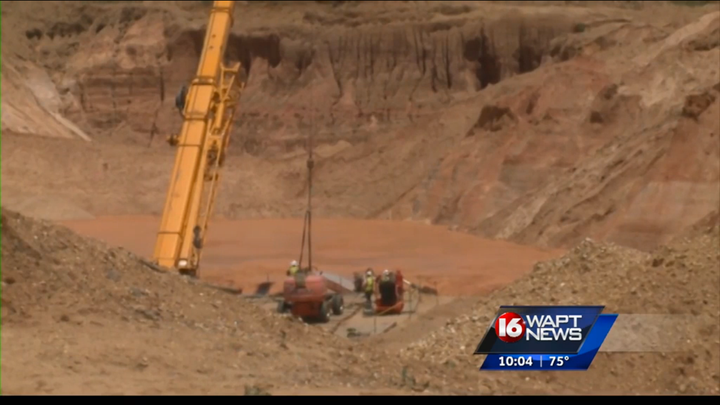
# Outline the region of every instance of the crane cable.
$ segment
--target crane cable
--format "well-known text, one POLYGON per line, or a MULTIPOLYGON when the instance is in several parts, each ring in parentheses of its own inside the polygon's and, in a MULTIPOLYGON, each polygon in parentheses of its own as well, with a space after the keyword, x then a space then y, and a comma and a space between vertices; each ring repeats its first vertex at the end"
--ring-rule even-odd
POLYGON ((307 208, 304 218, 303 231, 301 245, 300 257, 298 261, 298 265, 302 270, 302 264, 305 248, 305 243, 307 238, 308 268, 307 266, 308 272, 312 270, 312 253, 311 236, 312 214, 312 171, 314 167, 312 131, 310 131, 307 142, 308 154, 306 165, 308 170, 307 181, 308 190, 307 201, 307 208))

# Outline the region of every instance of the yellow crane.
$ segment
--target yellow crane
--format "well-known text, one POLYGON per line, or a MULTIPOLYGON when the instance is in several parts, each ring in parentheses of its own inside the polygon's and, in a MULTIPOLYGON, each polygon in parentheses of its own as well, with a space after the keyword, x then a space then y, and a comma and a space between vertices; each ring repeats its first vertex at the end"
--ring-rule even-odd
POLYGON ((214 1, 196 76, 187 90, 183 113, 184 121, 180 133, 169 140, 172 145, 176 145, 178 149, 154 251, 154 261, 163 268, 174 269, 184 274, 195 275, 199 265, 203 243, 219 182, 220 170, 223 164, 235 112, 244 84, 237 78, 241 67, 240 62, 226 68, 223 60, 228 39, 233 22, 234 1, 214 1))

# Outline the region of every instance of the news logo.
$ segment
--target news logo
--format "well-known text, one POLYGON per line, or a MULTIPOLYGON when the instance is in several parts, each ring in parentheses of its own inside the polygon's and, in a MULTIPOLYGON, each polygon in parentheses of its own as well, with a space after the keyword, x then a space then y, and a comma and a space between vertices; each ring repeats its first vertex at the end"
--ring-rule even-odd
POLYGON ((617 317, 617 314, 601 314, 605 306, 502 306, 490 327, 476 349, 475 354, 488 354, 480 370, 539 369, 587 370, 617 317))
POLYGON ((522 316, 513 312, 506 312, 499 316, 496 321, 494 327, 497 337, 502 341, 506 343, 514 343, 526 337, 526 340, 547 341, 565 340, 576 341, 582 341, 583 337, 582 329, 578 327, 578 320, 582 319, 582 315, 527 315, 528 321, 527 326, 522 316), (563 327, 571 322, 573 327, 563 327))
POLYGON ((525 323, 523 319, 519 314, 512 312, 506 312, 499 316, 496 321, 494 327, 498 338, 505 343, 513 343, 521 339, 525 335, 526 329, 525 323))

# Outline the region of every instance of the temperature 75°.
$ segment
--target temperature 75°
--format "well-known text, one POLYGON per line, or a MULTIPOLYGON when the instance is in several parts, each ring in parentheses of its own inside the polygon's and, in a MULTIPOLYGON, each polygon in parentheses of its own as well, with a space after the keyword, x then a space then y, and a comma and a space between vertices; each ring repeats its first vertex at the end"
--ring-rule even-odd
POLYGON ((561 367, 563 366, 565 362, 569 360, 569 356, 549 356, 550 360, 550 366, 553 367, 561 367))

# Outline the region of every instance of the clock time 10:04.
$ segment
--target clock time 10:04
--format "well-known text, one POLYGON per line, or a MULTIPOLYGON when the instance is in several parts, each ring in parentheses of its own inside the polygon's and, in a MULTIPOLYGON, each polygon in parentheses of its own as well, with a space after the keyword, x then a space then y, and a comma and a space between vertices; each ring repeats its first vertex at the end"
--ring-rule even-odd
POLYGON ((499 356, 499 367, 514 367, 533 366, 533 361, 532 356, 519 356, 515 357, 511 356, 499 356))

